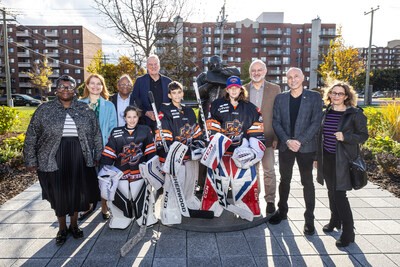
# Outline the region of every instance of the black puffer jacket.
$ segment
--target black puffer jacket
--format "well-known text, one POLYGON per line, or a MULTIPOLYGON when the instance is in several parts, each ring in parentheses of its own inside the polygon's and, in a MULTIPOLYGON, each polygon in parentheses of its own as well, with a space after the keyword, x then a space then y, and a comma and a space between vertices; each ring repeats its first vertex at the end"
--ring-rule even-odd
MULTIPOLYGON (((352 107, 348 107, 339 121, 338 131, 343 132, 344 137, 344 141, 338 141, 336 145, 336 190, 341 191, 351 190, 352 188, 350 180, 349 167, 349 160, 343 152, 345 148, 347 152, 352 159, 356 157, 359 152, 359 145, 365 142, 368 138, 367 119, 361 108, 352 107)), ((322 186, 324 182, 323 165, 323 137, 322 133, 326 115, 331 107, 329 105, 327 109, 324 113, 320 129, 318 135, 318 148, 317 155, 318 165, 317 180, 322 186)))

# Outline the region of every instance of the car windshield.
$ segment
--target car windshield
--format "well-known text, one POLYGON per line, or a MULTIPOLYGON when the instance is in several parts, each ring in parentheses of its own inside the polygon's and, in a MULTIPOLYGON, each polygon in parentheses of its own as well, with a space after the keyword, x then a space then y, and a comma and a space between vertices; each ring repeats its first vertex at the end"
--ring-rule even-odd
POLYGON ((37 100, 32 97, 28 95, 19 95, 22 97, 27 100, 37 100))

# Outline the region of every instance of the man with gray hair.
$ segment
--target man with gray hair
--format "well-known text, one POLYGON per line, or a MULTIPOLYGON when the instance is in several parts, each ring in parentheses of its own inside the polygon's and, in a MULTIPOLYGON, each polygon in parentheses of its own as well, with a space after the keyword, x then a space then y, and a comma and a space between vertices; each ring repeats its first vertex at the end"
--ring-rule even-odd
POLYGON ((114 105, 116 109, 117 114, 118 126, 124 126, 125 124, 124 115, 124 111, 126 108, 130 103, 130 96, 132 91, 133 85, 133 84, 132 80, 128 74, 123 74, 119 79, 117 85, 118 93, 114 94, 111 98, 111 101, 114 105))
MULTIPOLYGON (((278 140, 272 128, 273 106, 275 98, 281 91, 280 87, 277 85, 266 81, 265 77, 267 73, 267 68, 264 62, 258 59, 252 62, 249 68, 249 74, 252 81, 244 86, 249 93, 249 100, 259 108, 262 115, 263 121, 265 141, 266 150, 264 152, 262 160, 265 200, 267 204, 266 210, 266 214, 271 214, 275 212, 276 182, 276 178, 274 165, 275 161, 274 154, 274 149, 276 149, 278 140)), ((259 172, 259 164, 256 165, 258 183, 260 188, 261 178, 259 172)))

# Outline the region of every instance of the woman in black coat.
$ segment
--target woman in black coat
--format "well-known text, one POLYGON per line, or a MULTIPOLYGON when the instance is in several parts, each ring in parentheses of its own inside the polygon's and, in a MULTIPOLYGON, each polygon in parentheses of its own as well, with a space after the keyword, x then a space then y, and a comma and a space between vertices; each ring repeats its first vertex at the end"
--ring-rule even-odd
POLYGON ((323 118, 318 136, 318 150, 317 154, 318 168, 317 180, 322 186, 325 180, 328 191, 329 204, 331 212, 331 217, 329 223, 323 227, 323 232, 332 232, 335 227, 339 230, 343 225, 343 231, 341 236, 336 242, 336 247, 343 247, 347 246, 354 241, 354 223, 352 213, 348 199, 345 192, 352 189, 349 170, 349 160, 344 151, 346 151, 350 159, 355 159, 359 152, 359 145, 363 143, 368 139, 367 120, 361 108, 356 107, 357 103, 357 98, 354 90, 347 83, 338 82, 327 90, 325 96, 324 100, 327 105, 323 118))

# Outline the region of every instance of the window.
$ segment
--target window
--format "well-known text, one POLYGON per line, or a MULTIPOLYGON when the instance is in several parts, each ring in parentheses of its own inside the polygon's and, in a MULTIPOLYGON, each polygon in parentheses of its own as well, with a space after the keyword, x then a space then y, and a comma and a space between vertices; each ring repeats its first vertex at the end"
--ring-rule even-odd
POLYGON ((79 49, 75 49, 74 52, 75 54, 79 54, 80 52, 80 50, 79 49))
POLYGON ((74 64, 80 64, 81 63, 80 59, 75 59, 74 62, 74 64))
POLYGON ((36 40, 36 39, 32 42, 35 44, 39 44, 39 40, 36 40))
POLYGON ((259 43, 259 39, 257 38, 252 38, 252 43, 259 43))
POLYGON ((62 32, 63 34, 67 34, 68 33, 68 29, 63 29, 62 32))
POLYGON ((258 51, 258 48, 252 48, 252 53, 258 53, 259 49, 258 51))
POLYGON ((299 34, 302 34, 303 33, 303 29, 301 28, 299 28, 295 31, 299 34))
POLYGON ((259 33, 259 29, 258 28, 254 28, 254 33, 257 34, 259 33))
POLYGON ((35 49, 34 52, 36 53, 40 53, 39 50, 40 49, 35 49))
POLYGON ((9 43, 14 42, 14 39, 11 37, 9 37, 8 40, 9 43))
POLYGON ((190 37, 190 42, 192 43, 196 43, 197 42, 197 38, 196 37, 192 37, 191 39, 190 37))
POLYGON ((11 68, 11 73, 15 73, 15 69, 13 68, 11 68))
POLYGON ((241 32, 241 28, 237 28, 236 31, 236 33, 240 34, 241 32))
POLYGON ((302 44, 302 38, 297 38, 296 41, 296 43, 301 44, 302 44))
POLYGON ((80 33, 79 29, 74 29, 72 30, 73 34, 79 34, 80 33))
POLYGON ((63 44, 68 44, 68 39, 63 39, 63 44))
POLYGON ((237 57, 235 61, 239 63, 241 62, 241 57, 237 57))
POLYGON ((74 44, 79 44, 80 42, 80 40, 78 39, 74 39, 74 44))
POLYGON ((65 59, 64 62, 68 64, 69 64, 69 59, 65 59))
POLYGON ((81 79, 78 79, 76 80, 78 85, 79 84, 82 82, 81 79))
POLYGON ((241 47, 235 47, 234 50, 235 48, 235 52, 240 53, 241 53, 241 47))
POLYGON ((307 28, 306 32, 307 30, 307 33, 311 33, 312 31, 312 29, 311 28, 307 28))
POLYGON ((48 49, 43 49, 43 53, 45 54, 48 53, 48 49))
POLYGON ((267 62, 266 57, 261 57, 261 59, 260 57, 261 61, 266 62, 266 60, 267 62))
POLYGON ((9 53, 13 53, 14 52, 14 48, 9 48, 9 53))
POLYGON ((69 69, 64 69, 64 73, 67 74, 71 73, 70 72, 69 69))
POLYGON ((14 60, 14 58, 10 58, 9 62, 12 63, 14 63, 15 58, 14 60))
POLYGON ((38 29, 34 29, 33 32, 33 33, 38 34, 38 29))
POLYGON ((308 38, 307 39, 307 43, 311 43, 311 37, 310 37, 308 38))
POLYGON ((290 57, 283 57, 282 59, 282 63, 285 64, 290 64, 290 57))
POLYGON ((75 74, 80 74, 81 72, 81 70, 79 69, 75 69, 75 74))
POLYGON ((67 50, 66 48, 64 51, 64 54, 68 54, 69 52, 68 48, 67 50))
POLYGON ((235 43, 239 43, 237 44, 241 43, 241 38, 236 38, 235 41, 235 43))

